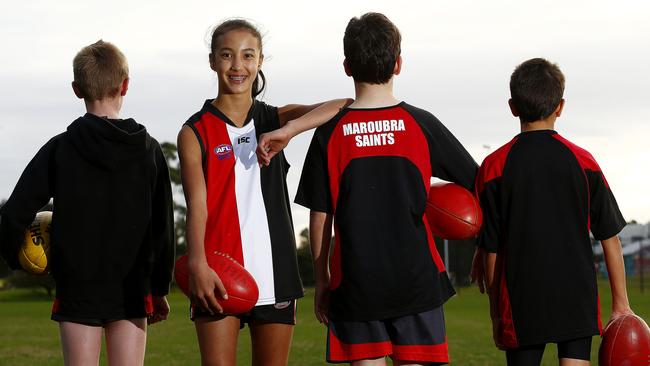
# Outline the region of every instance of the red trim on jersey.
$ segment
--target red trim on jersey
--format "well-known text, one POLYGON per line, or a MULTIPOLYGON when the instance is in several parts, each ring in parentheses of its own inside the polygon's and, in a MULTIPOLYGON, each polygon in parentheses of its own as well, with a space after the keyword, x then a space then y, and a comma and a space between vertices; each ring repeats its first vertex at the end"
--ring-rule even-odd
MULTIPOLYGON (((562 143, 568 148, 569 148, 574 155, 578 161, 583 170, 590 170, 600 172, 602 173, 601 169, 598 164, 590 153, 582 148, 578 146, 556 133, 557 134, 552 135, 553 137, 562 143)), ((610 188, 607 182, 603 174, 603 180, 606 186, 606 187, 610 188)))
POLYGON ((603 327, 601 317, 601 306, 600 297, 598 293, 597 296, 597 312, 598 316, 597 320, 598 324, 599 333, 602 337, 603 331, 603 327))
POLYGON ((144 297, 144 307, 146 315, 149 316, 153 314, 154 313, 154 309, 153 305, 152 296, 153 295, 149 294, 144 297))
POLYGON ((424 214, 423 221, 426 227, 427 236, 429 248, 432 258, 437 268, 440 273, 446 271, 444 263, 437 249, 434 237, 433 237, 428 221, 424 214))
POLYGON ((57 298, 55 298, 54 302, 53 300, 52 308, 51 312, 54 314, 58 313, 59 311, 60 304, 60 300, 57 298))
POLYGON ((334 222, 334 228, 336 233, 334 246, 330 263, 330 289, 334 290, 340 286, 342 280, 341 269, 341 260, 340 239, 340 235, 338 235, 338 226, 334 222))
POLYGON ((476 177, 475 192, 476 197, 480 197, 480 195, 483 191, 486 183, 494 179, 501 177, 505 164, 507 158, 510 150, 519 137, 515 137, 509 142, 498 149, 486 157, 480 167, 476 177))
POLYGON ((355 360, 359 360, 372 358, 376 358, 392 354, 392 345, 390 341, 369 343, 351 344, 345 343, 338 339, 331 329, 329 331, 328 356, 328 361, 341 362, 347 362, 355 360))
POLYGON ((498 306, 500 318, 500 330, 499 335, 501 344, 507 348, 518 348, 519 345, 513 319, 511 305, 509 299, 509 295, 506 282, 505 263, 505 259, 497 259, 498 261, 497 266, 500 268, 499 273, 499 287, 498 306))
POLYGON ((408 361, 423 362, 450 363, 447 339, 445 336, 445 342, 440 344, 430 345, 393 345, 393 357, 398 360, 408 361))
POLYGON ((204 172, 207 198, 206 202, 208 214, 204 242, 206 252, 218 251, 227 254, 244 266, 240 227, 235 190, 235 161, 233 148, 228 134, 226 122, 206 111, 194 125, 202 140, 205 151, 206 158, 204 166, 204 172))

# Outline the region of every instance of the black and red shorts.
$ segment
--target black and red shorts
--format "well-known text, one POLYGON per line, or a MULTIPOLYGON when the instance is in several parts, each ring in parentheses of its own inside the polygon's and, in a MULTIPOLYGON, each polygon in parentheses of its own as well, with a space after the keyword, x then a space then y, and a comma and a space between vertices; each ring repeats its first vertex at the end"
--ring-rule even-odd
POLYGON ((389 356, 395 360, 425 362, 442 365, 449 362, 447 341, 444 322, 444 316, 442 306, 435 309, 416 314, 383 320, 371 321, 343 321, 329 320, 327 346, 327 361, 331 363, 350 362, 358 360, 379 358, 389 356))

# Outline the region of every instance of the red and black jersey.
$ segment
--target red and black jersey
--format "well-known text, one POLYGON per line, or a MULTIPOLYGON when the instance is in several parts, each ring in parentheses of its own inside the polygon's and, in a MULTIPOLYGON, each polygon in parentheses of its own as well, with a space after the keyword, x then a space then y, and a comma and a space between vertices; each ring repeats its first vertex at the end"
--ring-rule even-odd
POLYGON ((589 234, 590 229, 596 239, 601 240, 614 236, 626 225, 614 197, 598 165, 590 153, 568 141, 551 129, 522 133, 487 157, 480 168, 475 187, 483 209, 484 221, 478 243, 489 252, 498 252, 497 271, 500 291, 498 300, 501 319, 501 340, 509 349, 527 345, 562 341, 599 334, 601 329, 599 302, 593 256, 589 234))
POLYGON ((373 109, 344 109, 330 121, 316 130, 306 158, 296 199, 297 203, 316 211, 334 214, 335 241, 331 261, 331 289, 330 318, 343 320, 377 320, 417 313, 432 309, 444 303, 454 292, 424 216, 431 176, 458 183, 471 190, 478 166, 457 140, 432 114, 402 102, 395 106, 373 109))
POLYGON ((282 152, 275 156, 268 167, 260 169, 255 152, 259 135, 281 127, 277 109, 255 99, 242 128, 236 126, 208 100, 200 111, 191 117, 185 124, 195 132, 203 154, 203 167, 206 184, 208 217, 206 222, 205 243, 206 251, 218 251, 228 254, 244 266, 256 280, 259 290, 259 299, 257 305, 266 305, 298 298, 304 295, 297 265, 295 239, 290 209, 286 180, 289 165, 282 152))

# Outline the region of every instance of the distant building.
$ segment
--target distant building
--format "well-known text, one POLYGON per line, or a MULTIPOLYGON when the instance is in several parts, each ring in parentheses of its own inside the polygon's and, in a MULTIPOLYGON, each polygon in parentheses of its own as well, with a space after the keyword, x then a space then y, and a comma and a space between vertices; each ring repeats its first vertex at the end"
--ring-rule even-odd
MULTIPOLYGON (((643 266, 644 272, 650 272, 650 223, 644 224, 628 224, 619 234, 622 246, 622 252, 624 259, 627 274, 632 275, 637 274, 643 266)), ((599 270, 604 276, 606 272, 602 256, 604 252, 599 242, 592 238, 592 244, 596 262, 599 263, 599 270)))

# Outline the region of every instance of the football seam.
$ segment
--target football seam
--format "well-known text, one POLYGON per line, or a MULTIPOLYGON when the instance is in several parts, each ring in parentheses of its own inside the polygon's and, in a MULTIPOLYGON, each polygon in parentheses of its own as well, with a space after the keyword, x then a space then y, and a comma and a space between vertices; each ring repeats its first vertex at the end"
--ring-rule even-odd
POLYGON ((479 226, 474 223, 468 221, 447 210, 440 208, 440 207, 429 204, 429 205, 431 208, 443 213, 448 214, 448 215, 453 217, 464 223, 473 227, 475 227, 479 226))

